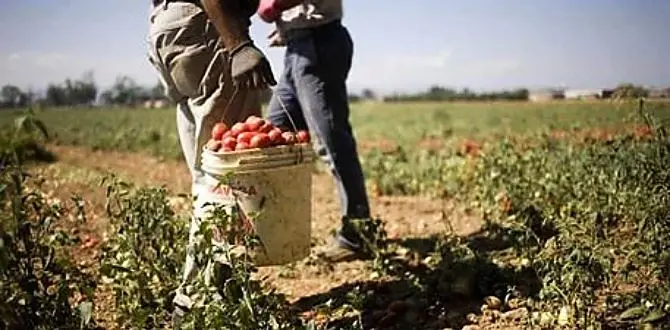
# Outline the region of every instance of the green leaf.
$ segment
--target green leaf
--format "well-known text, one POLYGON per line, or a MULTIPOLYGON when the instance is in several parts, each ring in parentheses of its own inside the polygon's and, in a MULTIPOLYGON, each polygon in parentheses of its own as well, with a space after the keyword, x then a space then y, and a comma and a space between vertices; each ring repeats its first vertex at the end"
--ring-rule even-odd
POLYGON ((641 320, 641 322, 646 323, 650 323, 658 321, 662 319, 666 316, 666 313, 661 309, 656 309, 647 314, 645 318, 641 320))
POLYGON ((43 136, 48 139, 49 138, 49 134, 45 124, 40 120, 38 119, 32 121, 33 123, 38 129, 43 136))
POLYGON ((80 319, 80 328, 83 329, 90 323, 92 316, 93 309, 93 305, 92 302, 87 302, 80 303, 78 307, 78 308, 80 319))
POLYGON ((636 306, 638 307, 634 307, 630 308, 623 312, 619 315, 619 319, 624 320, 638 318, 642 317, 646 311, 646 308, 642 306, 636 306))
POLYGON ((21 116, 15 119, 14 123, 15 125, 15 130, 18 132, 22 131, 26 129, 26 122, 28 119, 29 121, 28 116, 24 115, 25 116, 21 116))

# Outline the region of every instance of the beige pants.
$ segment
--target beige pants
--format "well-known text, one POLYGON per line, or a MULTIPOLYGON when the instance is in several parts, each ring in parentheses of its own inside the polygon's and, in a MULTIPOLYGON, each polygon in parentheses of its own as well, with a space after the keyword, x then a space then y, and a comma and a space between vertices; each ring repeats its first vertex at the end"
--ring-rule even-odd
POLYGON ((194 178, 194 184, 198 183, 202 175, 200 168, 200 153, 210 136, 211 129, 216 122, 222 121, 231 126, 237 121, 241 121, 252 114, 261 115, 259 91, 242 91, 235 93, 229 71, 227 54, 221 45, 217 31, 209 21, 201 8, 193 4, 185 2, 170 2, 166 8, 161 5, 153 9, 150 18, 149 41, 149 60, 158 72, 160 80, 165 87, 169 97, 178 103, 177 125, 184 155, 194 178))
MULTIPOLYGON (((184 156, 193 178, 192 193, 196 195, 203 190, 204 178, 200 165, 200 153, 210 136, 212 127, 219 121, 225 122, 229 127, 253 114, 261 115, 259 91, 235 92, 229 72, 227 53, 222 49, 216 29, 208 22, 206 15, 201 8, 191 3, 179 2, 170 2, 166 8, 161 5, 153 9, 150 17, 149 42, 149 60, 156 69, 169 97, 177 103, 177 127, 184 156)), ((189 237, 189 249, 186 259, 182 282, 175 298, 175 303, 188 309, 191 304, 188 294, 189 281, 195 274, 196 267, 193 256, 194 237, 199 224, 197 216, 192 216, 189 237)))

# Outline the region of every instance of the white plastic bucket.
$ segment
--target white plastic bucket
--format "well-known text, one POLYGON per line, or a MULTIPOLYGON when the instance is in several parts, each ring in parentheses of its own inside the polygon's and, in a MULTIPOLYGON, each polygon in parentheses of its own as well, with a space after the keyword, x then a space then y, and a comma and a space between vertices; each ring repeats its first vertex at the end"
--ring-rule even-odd
POLYGON ((262 248, 255 251, 248 251, 257 266, 281 265, 300 260, 309 255, 311 244, 311 207, 312 169, 315 156, 311 145, 307 143, 260 149, 254 149, 231 152, 213 152, 205 148, 202 154, 202 168, 205 173, 206 191, 199 193, 196 210, 197 216, 207 216, 207 208, 202 204, 211 203, 227 206, 238 205, 243 214, 257 214, 252 223, 252 227, 260 239, 262 248), (225 175, 230 181, 224 186, 220 181, 225 175))

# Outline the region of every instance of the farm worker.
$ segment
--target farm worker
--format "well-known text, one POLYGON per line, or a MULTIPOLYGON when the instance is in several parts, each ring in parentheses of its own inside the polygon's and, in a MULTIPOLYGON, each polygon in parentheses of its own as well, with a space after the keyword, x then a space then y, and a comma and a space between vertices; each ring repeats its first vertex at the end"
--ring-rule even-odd
POLYGON ((341 206, 341 224, 332 243, 318 254, 329 261, 339 261, 362 255, 364 251, 361 238, 354 229, 354 222, 361 223, 369 220, 370 210, 363 174, 358 156, 356 142, 349 120, 349 108, 346 81, 352 63, 353 41, 348 31, 341 22, 343 11, 342 0, 261 0, 257 13, 267 23, 274 22, 277 29, 270 36, 270 46, 286 46, 284 69, 268 106, 268 118, 274 125, 287 129, 293 128, 291 119, 299 129, 308 129, 315 137, 315 151, 329 167, 335 181, 341 206))
MULTIPOLYGON (((203 173, 200 167, 200 152, 208 139, 215 122, 223 121, 229 126, 252 115, 261 115, 259 91, 276 84, 270 65, 263 53, 256 47, 250 38, 248 30, 250 19, 257 9, 259 0, 152 0, 149 28, 149 60, 156 69, 169 97, 177 103, 177 127, 182 150, 193 179, 192 189, 194 196, 198 194, 203 182, 203 173)), ((194 259, 189 249, 181 285, 174 300, 176 309, 173 318, 178 328, 181 315, 192 305, 185 288, 189 280, 195 273, 194 259)), ((199 224, 195 214, 191 222, 189 247, 194 243, 193 235, 199 224)))

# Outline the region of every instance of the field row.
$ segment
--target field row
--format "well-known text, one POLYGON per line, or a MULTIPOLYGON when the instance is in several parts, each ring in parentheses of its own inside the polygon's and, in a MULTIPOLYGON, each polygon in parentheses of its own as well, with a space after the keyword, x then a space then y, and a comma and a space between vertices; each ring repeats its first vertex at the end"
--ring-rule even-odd
MULTIPOLYGON (((357 103, 352 106, 351 117, 353 128, 361 146, 365 151, 377 145, 394 144, 413 146, 422 141, 432 141, 447 142, 451 139, 455 139, 490 136, 494 134, 534 134, 540 131, 586 127, 619 125, 635 117, 631 104, 620 104, 608 102, 560 102, 543 104, 507 102, 493 103, 399 103, 395 104, 373 103, 357 103)), ((176 159, 181 157, 176 126, 175 109, 47 109, 38 113, 38 117, 44 121, 57 142, 70 145, 79 145, 103 150, 108 149, 149 152, 153 155, 176 159)), ((670 111, 661 104, 652 104, 650 111, 664 118, 670 118, 670 111)), ((9 111, 0 115, 0 127, 9 124, 16 113, 9 111)))
MULTIPOLYGON (((342 327, 358 329, 387 324, 403 328, 438 329, 472 324, 528 328, 627 328, 665 324, 670 318, 670 232, 670 185, 670 141, 664 124, 670 113, 669 105, 655 102, 638 113, 632 104, 617 106, 609 103, 497 104, 359 104, 352 114, 357 136, 367 151, 362 158, 371 190, 380 195, 427 195, 451 201, 484 220, 482 231, 464 238, 447 231, 424 242, 420 248, 402 240, 379 240, 370 267, 395 285, 394 289, 373 281, 354 287, 347 284, 339 288, 348 294, 324 304, 301 306, 313 316, 319 314, 342 327), (456 313, 457 305, 469 306, 472 301, 486 301, 485 308, 456 313), (332 316, 346 309, 360 316, 331 320, 332 316), (369 148, 391 144, 395 148, 369 148), (451 144, 464 138, 468 143, 451 144)), ((128 195, 125 186, 116 186, 119 210, 112 218, 119 230, 107 244, 112 247, 102 261, 116 291, 119 316, 135 328, 161 327, 170 311, 151 300, 173 290, 183 257, 183 244, 174 244, 175 236, 186 228, 167 205, 165 191, 138 190, 128 195), (152 293, 141 288, 148 278, 170 278, 151 282, 152 293), (135 295, 142 295, 147 304, 138 304, 135 295)), ((76 110, 43 112, 39 114, 60 142, 98 148, 145 151, 172 158, 179 155, 172 110, 131 110, 109 111, 76 110)), ((242 300, 222 303, 222 312, 240 317, 222 318, 215 315, 217 309, 202 312, 208 322, 232 322, 238 326, 262 328, 274 322, 288 322, 286 302, 261 293, 255 286, 252 306, 242 300), (258 318, 245 317, 250 310, 258 318)), ((240 283, 248 283, 246 270, 240 273, 240 283)), ((383 228, 377 228, 379 237, 385 238, 383 228)))

